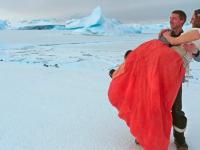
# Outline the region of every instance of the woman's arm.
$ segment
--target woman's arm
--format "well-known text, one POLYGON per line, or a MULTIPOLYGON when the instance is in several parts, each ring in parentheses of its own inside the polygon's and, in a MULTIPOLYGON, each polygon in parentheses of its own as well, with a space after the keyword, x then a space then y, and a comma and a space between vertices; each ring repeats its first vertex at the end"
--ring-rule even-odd
POLYGON ((184 33, 180 36, 175 38, 170 36, 170 33, 168 32, 163 33, 163 36, 168 40, 171 45, 177 45, 185 43, 194 41, 200 39, 200 34, 198 30, 191 30, 189 31, 184 33))

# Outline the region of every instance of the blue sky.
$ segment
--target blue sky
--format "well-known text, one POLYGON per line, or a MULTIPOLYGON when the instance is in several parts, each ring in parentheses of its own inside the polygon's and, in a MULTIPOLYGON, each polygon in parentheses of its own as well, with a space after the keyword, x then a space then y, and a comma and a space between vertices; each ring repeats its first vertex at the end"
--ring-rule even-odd
POLYGON ((57 18, 68 19, 85 16, 89 14, 96 6, 101 5, 104 15, 111 18, 115 18, 125 23, 144 22, 152 22, 163 21, 163 20, 167 21, 169 17, 171 11, 175 9, 181 9, 187 12, 189 19, 194 9, 200 8, 200 0, 5 0, 0 0, 0 19, 9 19, 9 20, 13 19, 17 20, 28 19, 51 18, 57 18))

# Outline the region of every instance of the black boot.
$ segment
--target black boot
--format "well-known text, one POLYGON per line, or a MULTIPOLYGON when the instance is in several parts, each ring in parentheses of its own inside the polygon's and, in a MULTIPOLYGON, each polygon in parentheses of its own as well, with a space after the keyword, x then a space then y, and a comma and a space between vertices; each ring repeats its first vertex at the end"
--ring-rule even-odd
POLYGON ((124 55, 124 59, 126 59, 129 54, 132 50, 130 50, 126 51, 126 53, 124 55))
POLYGON ((135 141, 136 145, 140 145, 138 141, 135 139, 135 141))
POLYGON ((188 146, 185 139, 184 132, 182 133, 180 133, 174 130, 174 138, 175 138, 174 142, 177 148, 177 150, 188 150, 188 146))
POLYGON ((109 72, 109 75, 112 79, 112 76, 115 71, 115 69, 111 69, 109 72))

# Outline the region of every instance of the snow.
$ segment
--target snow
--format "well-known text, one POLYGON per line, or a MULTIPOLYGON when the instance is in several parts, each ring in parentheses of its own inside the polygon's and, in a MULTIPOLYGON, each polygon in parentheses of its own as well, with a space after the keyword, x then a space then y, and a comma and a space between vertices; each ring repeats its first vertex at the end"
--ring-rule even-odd
MULTIPOLYGON (((130 133, 128 128, 123 121, 118 118, 116 110, 111 105, 108 100, 107 93, 110 80, 108 73, 109 69, 113 68, 122 62, 125 51, 134 48, 141 43, 152 38, 157 38, 157 34, 135 34, 131 36, 97 36, 75 35, 68 34, 67 30, 0 30, 0 84, 1 97, 0 102, 0 149, 5 150, 75 150, 79 149, 84 150, 137 150, 138 148, 134 143, 134 138, 130 133)), ((190 81, 183 84, 183 104, 184 110, 188 118, 188 124, 186 132, 187 141, 191 150, 198 150, 200 134, 199 130, 200 122, 199 98, 200 82, 200 68, 198 62, 191 62, 190 81)), ((176 150, 173 141, 173 136, 168 150, 176 150)))

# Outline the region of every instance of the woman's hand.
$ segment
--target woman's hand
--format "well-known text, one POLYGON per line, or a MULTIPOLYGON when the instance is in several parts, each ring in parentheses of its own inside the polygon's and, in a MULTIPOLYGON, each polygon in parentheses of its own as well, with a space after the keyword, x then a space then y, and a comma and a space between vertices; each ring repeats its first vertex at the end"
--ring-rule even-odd
POLYGON ((188 44, 184 44, 182 45, 185 50, 189 53, 194 55, 198 53, 198 49, 194 43, 186 43, 188 44))

